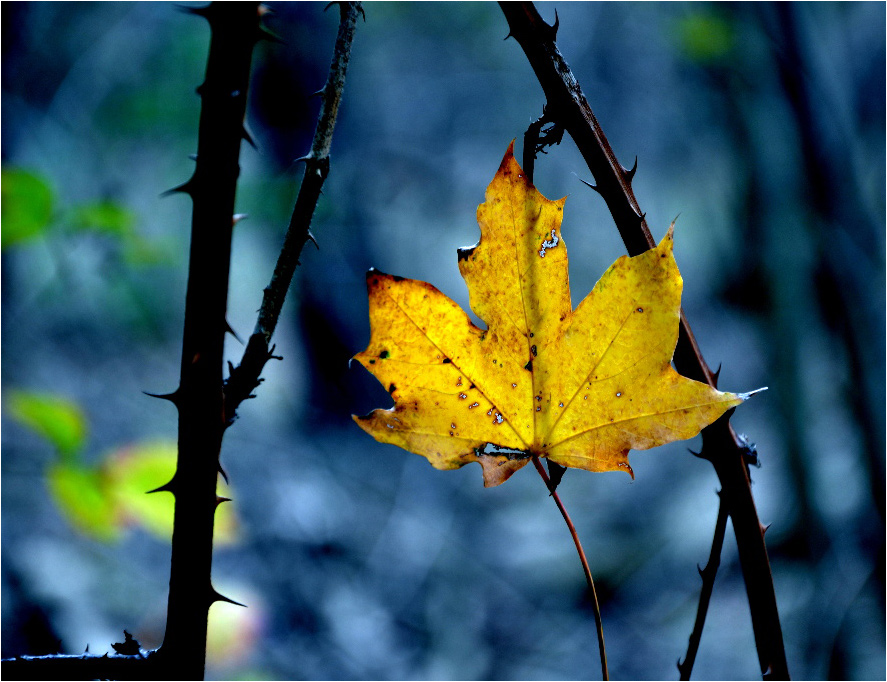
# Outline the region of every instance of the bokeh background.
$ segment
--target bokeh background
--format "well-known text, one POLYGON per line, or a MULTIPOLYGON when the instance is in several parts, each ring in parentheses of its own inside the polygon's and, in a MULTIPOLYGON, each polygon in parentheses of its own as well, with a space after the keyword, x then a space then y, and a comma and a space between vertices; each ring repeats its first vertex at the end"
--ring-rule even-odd
MULTIPOLYGON (((468 309, 455 251, 479 238, 474 212, 507 147, 542 110, 542 91, 495 3, 369 3, 357 34, 327 182, 313 225, 320 249, 306 248, 275 339, 284 360, 267 366, 264 383, 226 435, 222 456, 233 499, 215 555, 214 583, 249 609, 218 603, 212 611, 208 677, 287 679, 595 679, 598 653, 583 577, 567 529, 531 466, 498 488, 484 490, 478 466, 439 473, 420 457, 371 441, 349 417, 391 404, 385 391, 350 359, 370 338, 363 274, 370 267, 431 282, 468 309)), ((544 18, 561 20, 558 42, 622 162, 639 159, 635 192, 657 239, 678 213, 676 256, 685 280, 684 306, 706 357, 727 390, 771 389, 738 409, 732 423, 756 444, 762 467, 751 469, 758 508, 767 536, 790 669, 796 679, 885 678, 884 558, 885 306, 885 7, 883 3, 563 3, 539 6, 544 18)), ((177 385, 190 221, 188 198, 159 194, 190 176, 209 33, 206 24, 165 3, 2 3, 2 655, 106 651, 128 629, 148 648, 161 642, 167 592, 171 501, 141 493, 161 483, 175 451, 176 415, 171 406, 141 393, 171 391, 177 385)), ((613 678, 676 679, 675 663, 685 652, 718 509, 713 467, 687 453, 696 440, 631 455, 636 477, 568 471, 560 489, 586 548, 598 587, 613 678)), ((274 3, 267 23, 285 42, 257 46, 247 122, 259 149, 244 147, 237 210, 250 215, 235 232, 228 321, 243 338, 249 334, 291 210, 319 104, 309 97, 325 80, 339 17, 317 3, 274 3)), ((537 161, 536 184, 547 197, 568 196, 563 233, 569 246, 574 305, 624 250, 602 200, 578 181, 592 179, 570 140, 537 161)), ((756 679, 759 673, 744 587, 729 529, 694 678, 756 679)), ((243 348, 230 338, 227 353, 236 363, 243 348)))

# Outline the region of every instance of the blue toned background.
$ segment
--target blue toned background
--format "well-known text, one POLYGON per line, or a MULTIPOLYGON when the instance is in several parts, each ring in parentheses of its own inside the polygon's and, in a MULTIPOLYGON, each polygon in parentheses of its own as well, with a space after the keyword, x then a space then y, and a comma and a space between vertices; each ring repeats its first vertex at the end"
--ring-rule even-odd
MULTIPOLYGON (((349 418, 391 404, 384 390, 350 359, 370 338, 363 275, 369 267, 431 282, 467 309, 469 298, 456 266, 456 248, 478 241, 475 212, 509 142, 542 112, 542 91, 495 3, 369 3, 357 33, 327 181, 312 227, 320 249, 306 248, 275 339, 284 361, 268 365, 257 399, 244 403, 221 453, 235 501, 215 557, 214 583, 248 608, 213 606, 208 677, 340 679, 584 679, 599 674, 593 620, 572 542, 540 479, 528 466, 499 488, 484 490, 478 466, 440 473, 419 457, 372 441, 349 418)), ((864 679, 885 677, 884 583, 885 247, 885 6, 881 3, 560 3, 558 43, 623 165, 639 159, 634 189, 657 240, 677 214, 676 256, 685 281, 684 307, 703 351, 726 390, 771 389, 738 409, 732 423, 757 444, 762 467, 751 469, 759 515, 765 524, 790 670, 796 679, 864 679)), ((162 639, 168 576, 168 499, 145 510, 141 491, 158 485, 177 430, 174 409, 141 393, 172 391, 178 379, 190 219, 187 197, 158 195, 190 176, 209 33, 205 24, 165 3, 3 3, 2 502, 2 655, 106 650, 128 629, 148 648, 162 639)), ((586 549, 599 588, 612 678, 676 679, 675 662, 684 655, 717 513, 717 480, 711 465, 690 455, 698 440, 631 455, 635 476, 568 471, 560 488, 586 549)), ((308 98, 326 79, 338 15, 316 3, 273 3, 267 23, 286 43, 258 45, 247 122, 259 150, 244 146, 237 210, 250 215, 235 231, 228 321, 241 337, 249 335, 287 223, 314 125, 318 100, 308 98)), ((536 185, 549 198, 568 196, 562 233, 569 247, 574 305, 624 250, 603 201, 578 180, 592 180, 571 139, 537 161, 536 185)), ((730 528, 693 677, 752 680, 760 677, 744 587, 730 528)), ((228 356, 238 360, 243 348, 229 337, 228 356)), ((542 4, 542 16, 553 22, 555 5, 542 4)))

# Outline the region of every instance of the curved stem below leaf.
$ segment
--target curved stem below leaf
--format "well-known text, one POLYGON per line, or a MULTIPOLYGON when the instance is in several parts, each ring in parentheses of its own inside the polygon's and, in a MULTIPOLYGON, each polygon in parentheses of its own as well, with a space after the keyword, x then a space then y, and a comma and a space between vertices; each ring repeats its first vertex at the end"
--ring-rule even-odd
POLYGON ((591 594, 600 654, 602 676, 602 680, 609 680, 603 631, 599 604, 589 565, 576 530, 556 490, 551 487, 549 477, 542 466, 538 456, 534 455, 532 459, 533 463, 549 490, 569 529, 578 553, 588 585, 591 594))

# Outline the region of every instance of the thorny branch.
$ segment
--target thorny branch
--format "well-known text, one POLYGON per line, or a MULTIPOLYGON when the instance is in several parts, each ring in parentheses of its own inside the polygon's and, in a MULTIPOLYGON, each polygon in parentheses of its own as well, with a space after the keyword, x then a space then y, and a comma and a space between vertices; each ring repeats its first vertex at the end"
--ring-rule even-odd
POLYGON ((243 400, 252 397, 252 392, 262 380, 260 375, 267 361, 276 357, 270 342, 302 251, 308 240, 314 241, 310 225, 324 182, 329 172, 329 155, 338 109, 341 100, 358 14, 363 15, 361 2, 340 2, 340 23, 327 82, 320 92, 321 106, 310 152, 299 160, 305 161, 305 172, 280 254, 269 284, 265 289, 257 321, 239 366, 235 367, 229 363, 229 376, 225 383, 225 416, 227 425, 233 423, 237 408, 243 400))
POLYGON ((189 7, 184 10, 208 20, 211 32, 205 79, 198 89, 201 100, 196 166, 193 177, 171 191, 186 194, 192 199, 191 239, 179 388, 170 394, 153 396, 173 402, 179 413, 178 454, 174 478, 152 492, 170 492, 175 498, 167 620, 163 643, 157 651, 144 652, 127 632, 125 642, 111 645, 126 656, 114 657, 92 655, 21 658, 3 664, 3 674, 17 678, 68 679, 202 679, 204 675, 208 610, 215 601, 232 601, 216 592, 211 583, 214 518, 217 505, 225 499, 216 496, 220 446, 224 432, 222 370, 232 230, 241 141, 248 138, 243 125, 254 44, 266 35, 260 25, 262 11, 258 2, 212 3, 203 7, 189 7))
POLYGON ((211 582, 215 510, 223 500, 216 495, 223 432, 223 360, 233 223, 241 141, 248 138, 243 126, 254 44, 264 36, 260 27, 261 9, 258 3, 216 3, 187 10, 206 19, 212 31, 205 79, 198 89, 201 100, 196 166, 193 176, 176 190, 192 198, 191 240, 179 386, 171 395, 163 396, 175 405, 179 415, 177 464, 173 479, 153 492, 172 492, 175 502, 167 619, 163 642, 156 655, 162 666, 157 679, 202 679, 204 674, 208 611, 216 601, 232 601, 216 592, 211 582))
MULTIPOLYGON (((552 27, 544 22, 532 2, 499 2, 511 33, 523 49, 546 96, 546 114, 557 120, 570 135, 585 159, 596 182, 595 190, 604 198, 630 255, 636 255, 656 246, 630 185, 637 166, 627 170, 617 160, 577 81, 555 43, 558 21, 552 27)), ((774 678, 789 677, 771 572, 763 535, 764 529, 758 520, 741 443, 730 425, 729 412, 703 431, 703 456, 711 461, 722 484, 723 498, 732 520, 748 596, 761 672, 774 678)), ((675 367, 686 376, 716 386, 717 378, 705 362, 682 312, 678 344, 674 356, 675 367)))
POLYGON ((726 525, 728 517, 726 506, 721 499, 709 559, 704 569, 698 569, 703 582, 694 627, 689 640, 687 652, 683 661, 679 661, 677 665, 681 680, 689 680, 701 640, 702 634, 715 580, 720 563, 720 558, 726 531, 726 525))

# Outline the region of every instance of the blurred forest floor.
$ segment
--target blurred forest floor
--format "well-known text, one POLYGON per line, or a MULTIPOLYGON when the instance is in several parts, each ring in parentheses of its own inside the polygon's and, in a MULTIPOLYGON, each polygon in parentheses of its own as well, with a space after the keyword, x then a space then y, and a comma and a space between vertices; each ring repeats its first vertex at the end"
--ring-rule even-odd
MULTIPOLYGON (((369 267, 431 282, 468 310, 454 250, 478 241, 475 212, 508 144, 542 113, 543 93, 495 3, 368 3, 359 26, 332 152, 332 170, 312 226, 320 248, 305 250, 275 341, 284 361, 267 365, 265 382, 226 437, 222 457, 234 502, 215 555, 214 583, 250 609, 221 604, 212 610, 208 678, 407 679, 585 679, 597 673, 597 654, 582 572, 557 511, 529 466, 499 488, 484 490, 478 467, 438 473, 420 458, 366 438, 349 417, 391 404, 383 389, 349 358, 369 340, 364 274, 369 267)), ((771 389, 738 409, 732 424, 756 443, 762 467, 752 470, 759 515, 765 524, 790 669, 796 679, 883 679, 885 675, 884 543, 885 365, 885 7, 883 3, 542 3, 543 17, 561 20, 557 41, 624 166, 640 159, 634 189, 657 240, 677 214, 676 257, 685 281, 683 308, 724 390, 771 389)), ((2 3, 2 655, 101 651, 128 629, 147 647, 159 645, 165 618, 170 500, 146 502, 141 492, 159 484, 174 451, 175 413, 141 393, 170 391, 178 376, 190 218, 187 198, 159 196, 190 176, 209 30, 170 3, 2 3)), ((600 595, 612 678, 676 678, 675 661, 684 655, 717 513, 713 467, 687 453, 690 441, 631 455, 636 478, 569 471, 560 489, 588 553, 600 595)), ((236 227, 228 319, 241 338, 249 335, 298 189, 298 158, 307 152, 336 29, 336 14, 317 3, 273 3, 268 25, 286 42, 257 46, 247 123, 259 150, 244 147, 237 210, 250 216, 236 227)), ((576 179, 592 180, 570 139, 537 160, 535 184, 550 199, 568 195, 563 230, 570 249, 572 301, 580 301, 623 248, 602 200, 576 179)), ((694 675, 702 680, 759 678, 745 589, 729 533, 694 675)), ((232 361, 243 351, 229 338, 232 361)))

